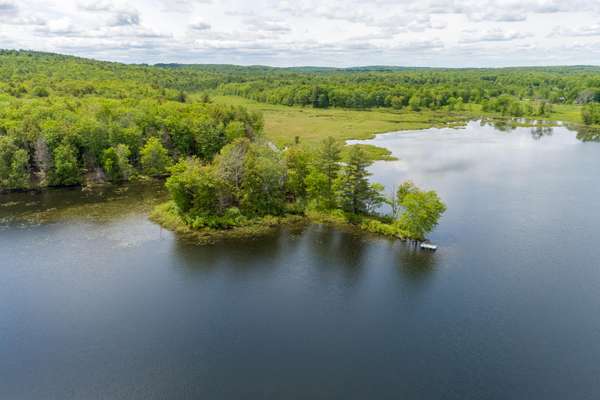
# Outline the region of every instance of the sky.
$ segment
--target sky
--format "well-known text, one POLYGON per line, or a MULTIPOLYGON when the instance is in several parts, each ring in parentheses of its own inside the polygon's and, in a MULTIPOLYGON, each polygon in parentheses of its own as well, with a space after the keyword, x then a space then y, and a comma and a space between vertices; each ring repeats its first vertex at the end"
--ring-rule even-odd
POLYGON ((129 63, 216 63, 283 66, 336 66, 387 65, 449 67, 493 67, 498 66, 600 64, 600 0, 349 0, 345 1, 315 0, 276 1, 270 0, 22 0, 0 0, 0 48, 40 50, 129 63))

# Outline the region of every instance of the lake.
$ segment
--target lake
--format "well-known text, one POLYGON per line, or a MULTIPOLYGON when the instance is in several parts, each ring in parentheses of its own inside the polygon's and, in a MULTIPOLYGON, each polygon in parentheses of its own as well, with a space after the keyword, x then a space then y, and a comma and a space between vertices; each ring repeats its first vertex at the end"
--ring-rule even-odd
POLYGON ((318 226, 282 229, 261 239, 226 241, 203 247, 167 232, 146 219, 147 211, 166 194, 157 184, 83 192, 79 189, 0 195, 0 399, 238 399, 243 398, 296 399, 598 399, 600 388, 600 143, 580 141, 567 127, 502 129, 474 121, 462 129, 437 129, 381 135, 367 142, 389 148, 399 161, 374 163, 372 178, 390 188, 409 178, 422 187, 437 190, 449 208, 431 239, 440 247, 436 253, 424 252, 398 241, 318 226))

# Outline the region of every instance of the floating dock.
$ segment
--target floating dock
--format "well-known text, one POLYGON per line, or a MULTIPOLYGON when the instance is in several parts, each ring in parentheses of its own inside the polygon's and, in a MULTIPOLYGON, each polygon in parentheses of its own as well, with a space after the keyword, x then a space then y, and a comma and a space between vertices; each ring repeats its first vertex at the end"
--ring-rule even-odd
POLYGON ((421 243, 420 248, 426 250, 432 251, 436 251, 437 250, 437 246, 433 244, 429 243, 421 243))

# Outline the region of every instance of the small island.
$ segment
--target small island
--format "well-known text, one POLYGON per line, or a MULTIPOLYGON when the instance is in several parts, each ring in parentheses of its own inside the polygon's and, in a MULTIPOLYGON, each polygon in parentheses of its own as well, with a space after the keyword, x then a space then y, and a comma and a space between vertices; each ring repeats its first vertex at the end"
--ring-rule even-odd
POLYGON ((224 237, 249 237, 261 234, 279 225, 306 222, 322 223, 355 227, 361 230, 407 240, 422 241, 437 224, 446 207, 435 191, 422 191, 408 180, 389 196, 385 196, 383 185, 369 182, 368 167, 372 162, 361 146, 342 147, 334 138, 328 137, 315 148, 296 144, 280 150, 259 135, 247 136, 242 129, 239 136, 233 139, 208 163, 194 156, 181 161, 169 169, 171 174, 165 182, 172 200, 156 207, 150 218, 166 228, 180 233, 191 234, 204 241, 224 237), (384 204, 388 205, 389 212, 380 213, 384 204))

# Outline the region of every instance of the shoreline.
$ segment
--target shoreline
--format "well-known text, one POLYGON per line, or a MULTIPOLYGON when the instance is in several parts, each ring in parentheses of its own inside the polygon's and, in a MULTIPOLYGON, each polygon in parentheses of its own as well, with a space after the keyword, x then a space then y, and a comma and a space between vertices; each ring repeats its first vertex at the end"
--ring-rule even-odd
POLYGON ((373 216, 363 216, 355 221, 351 221, 347 217, 340 213, 331 212, 309 211, 304 214, 285 214, 281 216, 268 216, 250 219, 246 225, 224 229, 209 228, 205 227, 196 229, 188 225, 177 212, 172 200, 158 205, 151 211, 148 217, 151 221, 176 234, 192 240, 201 245, 212 244, 219 241, 234 239, 249 239, 270 234, 279 228, 286 227, 302 227, 313 224, 320 225, 327 225, 338 229, 347 230, 363 234, 371 234, 404 242, 413 241, 419 243, 428 241, 409 237, 391 223, 385 222, 385 218, 380 218, 373 216))
MULTIPOLYGON (((352 217, 336 211, 326 212, 307 210, 297 214, 285 214, 281 216, 270 216, 254 218, 249 218, 238 226, 234 226, 210 228, 205 226, 197 228, 185 221, 185 217, 180 216, 172 201, 158 205, 150 214, 150 219, 164 228, 185 236, 191 237, 202 243, 210 243, 220 240, 232 238, 248 238, 267 234, 282 226, 316 224, 324 224, 343 229, 350 229, 357 232, 374 234, 385 237, 403 241, 427 242, 426 238, 412 238, 404 232, 388 218, 384 216, 369 215, 352 217)), ((372 160, 373 161, 392 161, 397 159, 388 148, 365 143, 365 141, 373 140, 379 135, 421 131, 425 129, 442 129, 446 128, 463 129, 471 122, 487 123, 494 126, 498 124, 506 124, 512 128, 559 127, 562 126, 573 131, 572 124, 559 121, 552 121, 544 119, 508 118, 486 117, 480 116, 467 120, 463 123, 447 123, 445 127, 439 125, 421 129, 410 129, 370 134, 370 139, 349 139, 344 141, 345 147, 356 146, 369 146, 382 149, 386 157, 372 160)))
MULTIPOLYGON (((359 146, 365 151, 372 162, 379 161, 395 161, 399 160, 387 148, 364 142, 375 139, 379 135, 421 131, 429 129, 460 129, 466 127, 468 123, 475 121, 482 121, 494 124, 508 126, 512 128, 558 127, 562 126, 579 135, 589 131, 590 140, 600 140, 600 127, 592 125, 588 126, 583 124, 555 119, 551 117, 540 119, 534 119, 509 117, 491 114, 471 113, 467 112, 463 114, 445 113, 446 120, 443 124, 436 120, 425 126, 413 127, 400 127, 396 130, 365 133, 342 139, 344 144, 343 153, 347 153, 349 146, 359 146)), ((121 182, 99 181, 89 180, 78 184, 70 185, 46 186, 32 185, 31 187, 14 189, 0 188, 0 195, 19 193, 42 193, 49 190, 71 189, 92 190, 98 187, 119 186, 135 183, 141 183, 164 180, 167 175, 157 176, 150 176, 139 174, 133 179, 121 182)), ((585 141, 585 137, 580 140, 585 141)))

